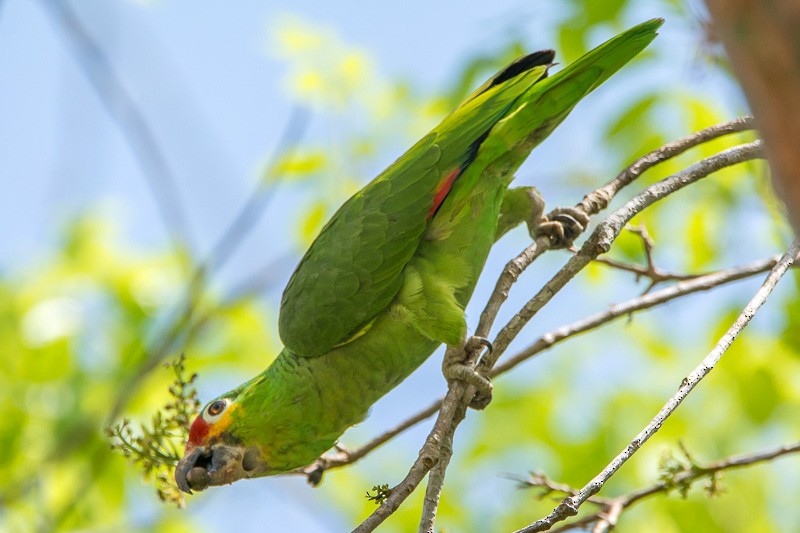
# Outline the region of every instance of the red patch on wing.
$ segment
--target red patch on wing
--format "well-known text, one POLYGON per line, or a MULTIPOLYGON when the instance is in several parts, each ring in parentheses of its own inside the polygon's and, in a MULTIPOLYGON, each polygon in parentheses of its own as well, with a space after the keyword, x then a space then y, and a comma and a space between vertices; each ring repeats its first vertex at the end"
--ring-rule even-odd
POLYGON ((209 424, 201 416, 197 416, 190 429, 188 442, 187 444, 187 448, 201 445, 208 433, 210 428, 209 424))
POLYGON ((429 220, 433 216, 444 200, 451 189, 454 182, 462 172, 464 168, 457 167, 444 177, 438 186, 434 198, 433 204, 428 213, 427 218, 429 220))

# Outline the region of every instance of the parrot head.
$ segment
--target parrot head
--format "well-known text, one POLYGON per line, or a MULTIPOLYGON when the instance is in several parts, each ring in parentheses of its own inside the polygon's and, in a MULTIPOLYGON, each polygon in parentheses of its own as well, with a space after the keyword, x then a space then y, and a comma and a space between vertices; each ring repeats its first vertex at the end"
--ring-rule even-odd
POLYGON ((228 395, 213 400, 204 407, 191 426, 183 457, 178 463, 175 470, 175 479, 179 488, 190 495, 193 489, 202 491, 210 486, 228 484, 243 478, 258 477, 268 473, 268 467, 258 446, 249 444, 242 438, 240 428, 244 409, 236 396, 228 395))

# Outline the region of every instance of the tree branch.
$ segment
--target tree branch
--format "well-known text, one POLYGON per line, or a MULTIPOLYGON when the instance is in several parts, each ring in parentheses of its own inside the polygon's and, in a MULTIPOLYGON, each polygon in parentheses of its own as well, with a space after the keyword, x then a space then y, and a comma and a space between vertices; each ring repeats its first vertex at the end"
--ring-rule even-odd
POLYGON ((312 486, 316 486, 321 480, 324 471, 348 465, 354 463, 407 429, 433 416, 441 407, 443 399, 439 399, 427 408, 423 410, 394 427, 379 435, 360 447, 354 450, 339 447, 335 454, 326 454, 307 467, 294 471, 293 473, 305 475, 312 486))
POLYGON ((179 249, 194 248, 188 218, 181 201, 176 178, 143 113, 139 108, 117 74, 111 61, 103 49, 93 38, 78 18, 68 2, 57 0, 42 0, 42 4, 61 28, 70 43, 78 61, 112 119, 116 121, 135 155, 161 217, 169 233, 174 246, 179 249))
POLYGON ((578 493, 563 500, 551 514, 522 529, 517 533, 529 533, 547 531, 556 523, 576 514, 580 506, 591 496, 597 493, 603 486, 636 451, 653 435, 659 430, 665 421, 705 376, 712 371, 722 356, 764 303, 778 282, 800 253, 800 239, 796 239, 767 277, 763 284, 733 324, 704 359, 682 382, 677 392, 666 403, 658 413, 632 441, 592 480, 583 487, 578 493))
MULTIPOLYGON (((664 145, 640 158, 603 186, 588 194, 584 198, 577 206, 590 216, 597 214, 604 206, 599 200, 607 205, 622 188, 630 184, 643 173, 654 166, 677 156, 698 145, 723 136, 752 129, 752 117, 742 117, 731 121, 710 127, 664 145)), ((499 309, 508 297, 509 290, 524 270, 549 247, 549 239, 539 238, 508 263, 501 274, 491 295, 481 315, 478 325, 475 330, 475 335, 487 339, 499 309)), ((474 359, 478 354, 471 354, 474 359)))
POLYGON ((759 140, 722 151, 652 185, 632 198, 602 222, 585 242, 577 254, 573 255, 562 269, 532 298, 521 309, 498 334, 493 343, 494 350, 480 360, 479 371, 486 376, 498 359, 527 322, 559 291, 581 270, 600 254, 606 252, 628 222, 637 214, 652 204, 681 189, 723 168, 762 156, 762 144, 759 140))
MULTIPOLYGON (((635 504, 649 497, 670 492, 672 489, 687 490, 696 481, 707 478, 713 479, 724 471, 752 466, 788 455, 800 452, 800 442, 780 446, 760 451, 733 456, 703 465, 696 464, 690 458, 690 464, 682 464, 679 470, 671 472, 663 479, 649 486, 613 498, 592 496, 587 501, 601 506, 600 510, 551 530, 551 533, 562 533, 595 526, 592 531, 607 531, 616 526, 619 518, 623 512, 635 504)), ((515 478, 523 487, 544 488, 547 493, 558 492, 572 496, 578 495, 579 490, 562 483, 554 482, 543 474, 533 473, 529 478, 523 479, 515 478)))
MULTIPOLYGON (((596 329, 618 318, 630 315, 691 294, 712 289, 732 282, 742 280, 770 270, 779 261, 779 255, 735 267, 696 276, 687 281, 616 304, 611 305, 608 309, 544 334, 527 347, 494 367, 491 378, 502 375, 527 360, 538 355, 559 343, 582 333, 596 329)), ((324 471, 349 465, 356 462, 380 446, 406 430, 436 414, 443 402, 442 397, 424 409, 354 450, 338 447, 334 453, 326 454, 307 467, 292 472, 307 476, 310 484, 317 485, 321 480, 324 471)))
MULTIPOLYGON (((761 154, 761 143, 757 141, 729 149, 697 163, 682 171, 654 184, 625 204, 601 224, 578 252, 512 320, 503 328, 494 341, 494 351, 484 356, 481 362, 481 372, 488 374, 499 357, 528 320, 559 290, 595 257, 609 249, 611 244, 624 226, 633 216, 653 203, 722 168, 757 157, 761 154)), ((434 426, 406 478, 392 489, 388 499, 353 531, 360 532, 372 531, 399 507, 433 467, 439 465, 443 455, 445 459, 439 467, 442 471, 436 475, 434 491, 440 491, 449 454, 442 452, 442 445, 450 442, 457 427, 466 414, 467 405, 475 393, 475 387, 460 381, 451 382, 434 426)), ((629 180, 624 173, 602 189, 610 195, 639 175, 635 174, 629 180)), ((604 207, 602 194, 599 203, 596 196, 589 195, 583 200, 590 212, 604 207)), ((536 248, 529 247, 531 257, 535 258, 548 243, 542 237, 536 241, 536 248)), ((502 289, 495 291, 490 299, 504 298, 502 289)), ((475 352, 467 353, 467 364, 474 364, 475 352)), ((423 516, 422 526, 431 521, 427 516, 423 516)), ((461 351, 461 348, 448 347, 448 352, 461 351)), ((427 500, 432 502, 436 499, 429 493, 427 500)), ((605 197, 606 206, 610 196, 605 197)), ((477 335, 482 329, 476 329, 477 335)), ((428 504, 428 513, 432 506, 428 504)))
MULTIPOLYGON (((644 250, 646 262, 646 266, 628 263, 609 258, 601 257, 596 258, 595 261, 613 268, 635 274, 637 282, 642 277, 651 280, 643 293, 649 292, 654 287, 660 283, 667 281, 677 281, 693 279, 699 274, 683 274, 672 272, 664 271, 656 266, 653 255, 654 242, 643 225, 634 227, 630 226, 626 226, 626 230, 639 236, 642 242, 644 250)), ((571 248, 570 251, 577 252, 577 249, 571 248)))
POLYGON ((611 305, 608 310, 600 312, 545 334, 524 349, 495 367, 491 375, 493 377, 509 371, 521 363, 537 355, 558 343, 574 336, 598 328, 615 319, 654 307, 680 297, 712 289, 718 286, 766 272, 777 264, 779 257, 756 261, 748 264, 698 276, 663 289, 645 294, 618 304, 611 305))

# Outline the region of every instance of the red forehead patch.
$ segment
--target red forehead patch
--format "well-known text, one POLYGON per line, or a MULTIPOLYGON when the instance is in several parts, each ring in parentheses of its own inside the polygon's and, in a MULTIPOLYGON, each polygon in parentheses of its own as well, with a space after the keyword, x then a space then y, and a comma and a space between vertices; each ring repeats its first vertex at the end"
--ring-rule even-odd
POLYGON ((208 433, 210 426, 199 414, 192 425, 189 434, 189 438, 187 444, 187 448, 201 445, 208 433))

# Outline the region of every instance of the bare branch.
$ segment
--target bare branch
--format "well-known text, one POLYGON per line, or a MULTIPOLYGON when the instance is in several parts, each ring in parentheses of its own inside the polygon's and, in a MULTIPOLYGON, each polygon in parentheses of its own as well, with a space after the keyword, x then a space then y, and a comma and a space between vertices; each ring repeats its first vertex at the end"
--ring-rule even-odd
POLYGON ((772 270, 763 284, 733 324, 704 359, 682 382, 676 394, 672 396, 652 420, 593 480, 588 483, 575 495, 564 499, 550 515, 520 530, 519 533, 529 533, 548 530, 556 523, 576 514, 580 506, 591 496, 597 493, 603 486, 636 451, 654 434, 658 431, 665 421, 705 376, 712 371, 722 356, 764 303, 778 282, 800 253, 800 239, 796 239, 778 263, 772 270))
MULTIPOLYGON (((372 531, 394 512, 416 488, 428 473, 440 460, 440 451, 441 443, 451 440, 456 426, 465 417, 468 400, 475 392, 473 388, 460 381, 451 382, 435 423, 420 451, 419 456, 410 469, 408 474, 398 485, 391 489, 391 493, 384 503, 379 507, 353 531, 357 533, 363 533, 372 531)), ((461 350, 457 347, 448 347, 448 350, 461 350)))
POLYGON ((629 315, 632 313, 648 309, 680 297, 712 289, 721 285, 750 277, 770 270, 780 260, 777 256, 772 258, 756 261, 748 264, 698 276, 690 280, 677 283, 669 287, 640 296, 621 303, 610 306, 608 310, 593 315, 545 334, 528 346, 493 369, 492 377, 502 374, 560 342, 579 334, 599 327, 617 318, 629 315))
POLYGON ((604 257, 599 257, 595 259, 596 262, 610 267, 616 269, 635 274, 637 279, 642 277, 650 279, 650 284, 647 290, 658 284, 667 281, 674 281, 694 279, 701 274, 686 274, 664 271, 654 265, 649 264, 648 266, 644 267, 640 265, 628 263, 604 257))
MULTIPOLYGON (((779 261, 779 255, 772 258, 759 260, 748 264, 697 276, 688 281, 675 284, 666 288, 610 306, 608 310, 593 315, 544 334, 530 345, 494 368, 491 374, 492 379, 509 371, 525 361, 540 354, 555 345, 577 335, 600 327, 618 318, 651 308, 666 302, 760 274, 768 271, 779 261)), ((318 485, 324 471, 345 466, 354 463, 399 434, 436 414, 443 402, 441 397, 428 407, 374 438, 360 447, 352 450, 339 447, 334 453, 326 454, 310 465, 293 473, 307 476, 311 485, 318 485)))
POLYGON ((444 483, 446 470, 452 456, 453 436, 452 432, 445 435, 443 441, 439 445, 439 460, 428 475, 428 479, 421 517, 419 527, 419 533, 434 533, 436 516, 439 502, 444 483))
POLYGON ((759 157, 762 153, 762 144, 759 140, 722 151, 652 185, 632 198, 602 222, 585 242, 577 254, 571 257, 565 266, 531 299, 522 308, 497 335, 493 343, 494 351, 483 356, 478 369, 482 374, 487 375, 498 359, 527 322, 559 291, 581 270, 600 254, 608 251, 612 243, 631 219, 645 208, 692 183, 697 181, 723 168, 759 157))
MULTIPOLYGON (((623 512, 640 501, 659 494, 667 493, 676 488, 688 487, 696 481, 708 478, 713 479, 724 471, 751 466, 800 452, 800 441, 766 450, 733 456, 704 465, 692 463, 683 465, 679 471, 672 473, 669 477, 650 486, 619 496, 611 498, 590 497, 587 501, 603 506, 600 510, 563 525, 554 529, 550 529, 551 533, 562 533, 595 525, 593 531, 607 531, 614 527, 623 512)), ((580 491, 567 485, 554 482, 539 473, 519 481, 527 486, 534 487, 543 487, 549 491, 556 490, 566 494, 575 495, 580 491)))
POLYGON ((596 191, 587 195, 581 203, 586 213, 591 214, 598 212, 594 207, 592 198, 597 195, 612 198, 625 186, 629 184, 647 170, 660 163, 668 160, 694 147, 717 138, 730 134, 748 130, 755 126, 752 117, 746 116, 724 123, 710 127, 669 143, 645 155, 621 172, 618 176, 596 191))
MULTIPOLYGON (((267 183, 261 179, 256 185, 245 202, 242 208, 217 241, 201 269, 211 271, 221 268, 231 256, 273 197, 276 189, 277 182, 267 183)), ((301 141, 307 129, 310 117, 308 111, 302 107, 296 106, 292 111, 279 141, 268 160, 272 162, 271 166, 278 164, 282 155, 289 151, 301 141)))
MULTIPOLYGON (((668 281, 677 281, 694 279, 702 274, 687 274, 665 271, 657 267, 653 255, 654 243, 643 224, 635 227, 629 225, 625 227, 626 230, 639 236, 642 242, 645 254, 646 266, 639 265, 604 257, 597 257, 594 261, 618 270, 635 274, 637 283, 642 278, 650 279, 648 285, 642 293, 645 294, 654 288, 658 284, 668 281)), ((577 253, 578 249, 573 246, 569 248, 570 252, 577 253)))
POLYGON ((293 472, 299 474, 306 475, 310 484, 317 485, 321 480, 322 473, 327 470, 344 466, 351 464, 362 458, 378 447, 414 425, 431 417, 440 409, 443 399, 439 399, 427 408, 387 431, 379 435, 355 450, 350 450, 339 448, 336 453, 324 455, 307 467, 293 472))
MULTIPOLYGON (((598 214, 621 189, 632 182, 645 171, 660 163, 668 160, 698 145, 726 135, 752 129, 752 117, 743 117, 728 122, 710 127, 667 144, 641 157, 606 184, 585 196, 578 206, 588 215, 598 214)), ((500 308, 507 298, 510 288, 525 269, 549 247, 549 240, 543 237, 538 239, 507 264, 497 282, 494 290, 481 315, 478 325, 475 330, 475 336, 488 338, 492 326, 500 308)), ((473 358, 478 354, 471 354, 473 358)))
MULTIPOLYGON (((634 215, 657 201, 722 168, 760 156, 762 149, 760 141, 756 141, 729 149, 699 162, 651 186, 618 209, 597 228, 581 249, 509 323, 503 328, 494 341, 494 351, 485 355, 481 362, 481 372, 488 374, 499 356, 527 322, 559 290, 596 256, 607 251, 615 238, 634 215)), ((475 394, 476 388, 461 381, 454 381, 450 384, 434 427, 405 479, 393 488, 386 501, 353 531, 360 532, 372 531, 399 507, 433 467, 438 465, 443 455, 449 460, 449 454, 441 448, 450 442, 457 427, 466 414, 467 405, 475 394)), ((438 482, 443 476, 447 463, 446 459, 440 466, 441 472, 437 474, 437 491, 441 488, 438 482)), ((448 347, 448 354, 458 357, 457 352, 463 348, 448 347)), ((475 352, 467 354, 467 364, 474 364, 475 352)), ((593 202, 591 209, 601 208, 596 199, 587 199, 593 202)), ((491 297, 503 297, 498 290, 491 297)), ((537 253, 535 249, 530 255, 535 258, 537 253)), ((429 494, 428 501, 434 501, 434 497, 429 494)), ((541 239, 537 239, 537 248, 541 239)))
MULTIPOLYGON (((555 492, 567 495, 573 495, 577 494, 578 490, 564 483, 560 483, 552 480, 543 473, 539 472, 530 472, 528 477, 506 476, 520 484, 520 488, 524 489, 531 488, 541 488, 545 490, 537 496, 539 500, 555 492)), ((610 505, 613 499, 594 496, 586 501, 604 506, 610 505)))
POLYGON ((83 25, 67 2, 55 0, 42 0, 42 4, 61 28, 71 45, 78 61, 111 117, 116 121, 125 136, 141 167, 143 175, 151 191, 154 202, 175 246, 180 249, 187 247, 191 250, 193 241, 190 232, 188 219, 181 202, 176 178, 143 113, 139 108, 117 74, 108 56, 83 25))

